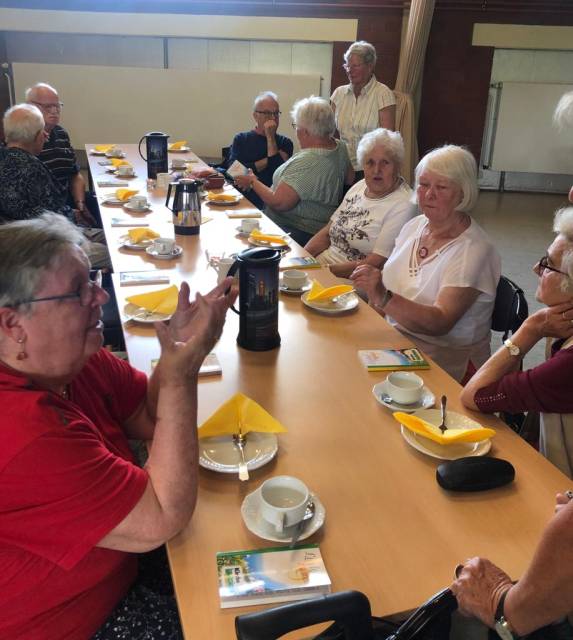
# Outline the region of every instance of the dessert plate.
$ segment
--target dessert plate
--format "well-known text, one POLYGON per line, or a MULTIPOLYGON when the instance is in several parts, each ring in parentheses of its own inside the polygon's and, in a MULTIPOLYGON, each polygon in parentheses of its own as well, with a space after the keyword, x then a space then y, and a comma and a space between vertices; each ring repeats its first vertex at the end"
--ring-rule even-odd
MULTIPOLYGON (((233 441, 232 436, 228 435, 199 439, 199 465, 205 468, 221 473, 237 474, 239 470, 240 453, 233 441)), ((276 434, 270 433, 249 432, 246 437, 246 441, 244 446, 245 460, 249 470, 257 469, 271 461, 275 456, 278 450, 278 440, 276 434)))
POLYGON ((308 291, 301 298, 304 305, 318 312, 329 315, 340 315, 356 308, 359 303, 359 298, 357 294, 352 292, 338 296, 335 300, 321 301, 308 301, 308 291))

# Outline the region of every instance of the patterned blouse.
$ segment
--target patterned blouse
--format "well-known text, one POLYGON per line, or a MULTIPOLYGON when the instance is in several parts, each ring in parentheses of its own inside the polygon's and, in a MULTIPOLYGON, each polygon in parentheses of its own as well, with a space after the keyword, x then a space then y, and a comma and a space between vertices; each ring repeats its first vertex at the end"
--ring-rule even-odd
POLYGON ((37 217, 47 209, 63 215, 73 220, 73 211, 66 203, 66 194, 47 168, 40 160, 25 150, 13 147, 1 147, 0 152, 0 222, 7 222, 37 217))

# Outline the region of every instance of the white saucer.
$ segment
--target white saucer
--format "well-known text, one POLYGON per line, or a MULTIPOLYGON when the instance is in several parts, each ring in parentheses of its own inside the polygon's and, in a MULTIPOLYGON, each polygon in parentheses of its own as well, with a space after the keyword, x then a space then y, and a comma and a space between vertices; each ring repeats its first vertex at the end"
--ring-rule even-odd
POLYGON ((303 303, 308 307, 323 314, 332 315, 337 315, 345 313, 357 307, 359 303, 359 297, 355 292, 351 292, 342 295, 337 298, 336 302, 330 301, 308 301, 308 292, 301 297, 303 303))
POLYGON ((279 288, 281 292, 291 295, 300 295, 310 290, 312 286, 311 282, 309 281, 300 288, 298 289, 292 289, 283 284, 282 278, 279 283, 279 288))
POLYGON ((137 208, 133 207, 133 205, 128 202, 123 205, 125 209, 134 213, 145 213, 151 211, 152 209, 149 203, 143 208, 137 208))
POLYGON ((153 239, 145 239, 138 243, 132 243, 127 234, 120 237, 120 246, 127 249, 136 250, 142 251, 147 249, 153 243, 153 239))
POLYGON ((372 389, 372 392, 377 401, 393 411, 401 411, 407 413, 412 413, 421 409, 426 409, 434 406, 435 401, 435 397, 428 387, 423 386, 422 395, 419 401, 412 404, 401 404, 396 402, 389 397, 386 386, 387 381, 385 380, 374 385, 372 389))
MULTIPOLYGON (((199 464, 204 468, 221 473, 237 474, 239 470, 240 453, 233 441, 232 436, 228 435, 199 439, 199 464)), ((270 433, 249 432, 246 437, 244 449, 247 466, 249 470, 257 469, 271 461, 276 455, 278 448, 278 440, 276 434, 270 433)))
MULTIPOLYGON (((291 542, 293 531, 293 527, 286 527, 282 533, 278 533, 274 527, 263 519, 260 514, 260 487, 246 496, 241 506, 241 514, 246 527, 255 535, 266 540, 284 543, 291 542)), ((322 527, 325 521, 325 508, 317 496, 311 492, 312 498, 315 505, 315 513, 312 519, 306 523, 302 533, 299 537, 299 541, 305 540, 312 535, 322 527)))
POLYGON ((109 151, 104 153, 104 155, 109 158, 114 158, 121 159, 126 157, 125 151, 124 153, 122 150, 122 153, 118 155, 116 154, 111 154, 109 151))
POLYGON ((170 319, 172 314, 166 314, 150 312, 147 311, 141 307, 132 303, 126 303, 123 313, 126 319, 140 323, 149 324, 159 321, 164 321, 170 319))
POLYGON ((184 152, 182 153, 188 152, 190 151, 190 147, 187 146, 183 146, 177 149, 172 149, 168 147, 168 152, 176 153, 179 152, 184 152))
POLYGON ((170 254, 161 254, 156 251, 152 246, 146 248, 145 250, 147 254, 156 259, 169 260, 177 257, 181 254, 183 250, 181 246, 176 245, 170 254))
POLYGON ((106 154, 107 153, 103 151, 99 151, 95 149, 90 149, 89 153, 91 154, 89 155, 100 156, 105 156, 106 154))
POLYGON ((251 231, 243 231, 240 225, 239 225, 236 227, 235 228, 239 237, 248 238, 250 235, 251 231))
MULTIPOLYGON (((431 457, 444 460, 455 460, 459 458, 482 456, 488 453, 491 447, 491 440, 487 439, 479 442, 467 443, 460 442, 447 445, 442 445, 411 431, 402 425, 401 434, 408 444, 418 451, 431 457)), ((471 429, 481 426, 477 422, 466 416, 452 411, 446 411, 446 424, 453 428, 462 429, 471 429)), ((441 423, 441 412, 437 409, 427 409, 414 412, 413 414, 437 426, 441 423)))
POLYGON ((107 196, 102 200, 102 204, 108 206, 121 206, 125 204, 126 204, 125 201, 119 199, 115 196, 107 196))
POLYGON ((291 249, 288 243, 289 239, 288 236, 282 236, 287 242, 287 244, 279 242, 275 242, 262 240, 254 238, 249 235, 248 240, 249 244, 254 246, 271 248, 276 249, 283 251, 290 251, 291 249))

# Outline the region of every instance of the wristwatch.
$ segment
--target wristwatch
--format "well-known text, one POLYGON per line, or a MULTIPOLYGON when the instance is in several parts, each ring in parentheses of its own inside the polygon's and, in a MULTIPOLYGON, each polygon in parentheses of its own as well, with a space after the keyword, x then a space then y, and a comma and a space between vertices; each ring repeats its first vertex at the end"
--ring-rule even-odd
POLYGON ((519 636, 512 629, 510 624, 504 616, 504 605, 506 597, 509 591, 509 589, 503 593, 499 601, 495 614, 495 630, 500 638, 503 640, 518 640, 519 636))
POLYGON ((504 345, 508 350, 511 356, 513 356, 517 357, 521 355, 521 349, 516 345, 509 339, 504 340, 504 345))

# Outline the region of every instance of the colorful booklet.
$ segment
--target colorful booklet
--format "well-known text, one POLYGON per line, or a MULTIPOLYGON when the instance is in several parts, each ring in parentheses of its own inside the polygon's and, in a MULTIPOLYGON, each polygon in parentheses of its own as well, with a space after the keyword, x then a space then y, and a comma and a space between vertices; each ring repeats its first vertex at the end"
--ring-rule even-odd
POLYGON ((417 348, 408 348, 404 349, 395 349, 363 350, 358 350, 358 356, 362 363, 369 371, 430 369, 430 365, 424 358, 421 353, 417 348))
POLYGON ((280 262, 279 270, 294 269, 301 268, 299 269, 320 268, 323 266, 313 257, 311 256, 300 256, 298 257, 291 257, 285 258, 280 262))
POLYGON ((318 545, 312 544, 298 546, 292 550, 284 546, 261 549, 216 553, 220 602, 221 608, 238 607, 259 604, 285 602, 306 599, 329 593, 331 589, 331 582, 326 570, 318 545))
POLYGON ((149 284, 169 284, 170 278, 168 274, 159 274, 154 271, 134 271, 130 272, 120 272, 120 286, 125 286, 149 284))

